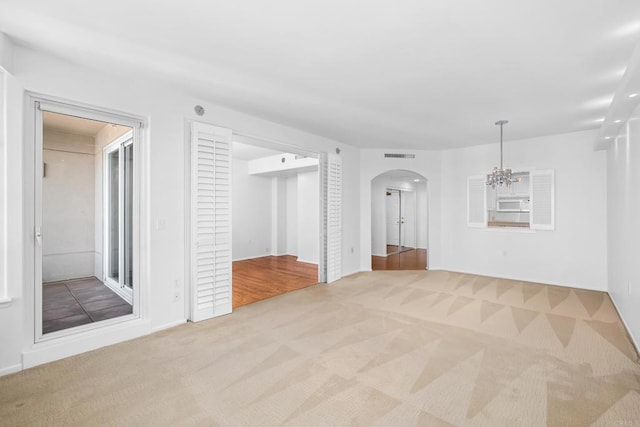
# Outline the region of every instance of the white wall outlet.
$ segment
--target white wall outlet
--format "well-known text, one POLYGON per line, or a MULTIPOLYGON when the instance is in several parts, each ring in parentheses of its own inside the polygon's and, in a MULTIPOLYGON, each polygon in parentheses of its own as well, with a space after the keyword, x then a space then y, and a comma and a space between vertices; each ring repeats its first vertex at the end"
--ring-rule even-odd
POLYGON ((177 279, 175 281, 175 287, 176 289, 180 289, 180 281, 181 280, 177 279))

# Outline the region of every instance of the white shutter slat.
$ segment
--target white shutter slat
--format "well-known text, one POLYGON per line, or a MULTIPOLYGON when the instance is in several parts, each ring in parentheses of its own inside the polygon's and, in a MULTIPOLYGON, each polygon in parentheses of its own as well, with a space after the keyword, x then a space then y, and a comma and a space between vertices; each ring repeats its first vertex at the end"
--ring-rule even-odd
POLYGON ((200 123, 192 123, 191 194, 191 290, 192 300, 191 321, 198 321, 230 313, 232 309, 231 219, 230 187, 231 157, 231 130, 200 123))
POLYGON ((471 176, 467 178, 467 225, 470 227, 486 227, 487 223, 486 188, 485 177, 481 175, 471 176))
POLYGON ((326 250, 326 279, 328 284, 342 278, 342 169, 341 158, 337 155, 329 153, 327 159, 327 163, 326 216, 327 245, 326 250))
POLYGON ((531 218, 530 228, 540 230, 553 230, 555 227, 555 197, 554 170, 536 170, 531 172, 530 185, 531 218))

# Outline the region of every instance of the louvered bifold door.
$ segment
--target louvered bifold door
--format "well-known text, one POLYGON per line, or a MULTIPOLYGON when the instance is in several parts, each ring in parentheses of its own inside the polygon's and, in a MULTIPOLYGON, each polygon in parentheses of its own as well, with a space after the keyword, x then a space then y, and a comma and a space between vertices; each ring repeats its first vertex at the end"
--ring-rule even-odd
POLYGON ((467 223, 469 227, 487 227, 487 206, 486 202, 487 196, 487 187, 484 176, 480 175, 476 176, 471 176, 467 178, 467 223))
POLYGON ((198 321, 230 313, 232 309, 231 213, 231 130, 201 123, 192 123, 191 144, 191 321, 198 321))
POLYGON ((326 217, 327 244, 326 267, 326 279, 328 284, 342 278, 342 167, 341 158, 337 155, 329 153, 327 157, 326 167, 327 167, 326 177, 327 181, 326 200, 326 208, 327 212, 326 217))
POLYGON ((554 170, 536 170, 531 172, 530 187, 531 185, 530 194, 531 218, 530 229, 549 230, 555 229, 555 217, 554 170))

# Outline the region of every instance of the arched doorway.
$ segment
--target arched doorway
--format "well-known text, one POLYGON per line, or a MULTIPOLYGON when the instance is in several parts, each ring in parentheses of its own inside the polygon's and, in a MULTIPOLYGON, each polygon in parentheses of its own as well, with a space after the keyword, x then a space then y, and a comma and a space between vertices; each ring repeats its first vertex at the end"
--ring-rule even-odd
POLYGON ((425 177, 412 171, 398 169, 385 172, 375 177, 371 182, 371 228, 372 270, 422 270, 427 268, 428 216, 427 181, 425 177))

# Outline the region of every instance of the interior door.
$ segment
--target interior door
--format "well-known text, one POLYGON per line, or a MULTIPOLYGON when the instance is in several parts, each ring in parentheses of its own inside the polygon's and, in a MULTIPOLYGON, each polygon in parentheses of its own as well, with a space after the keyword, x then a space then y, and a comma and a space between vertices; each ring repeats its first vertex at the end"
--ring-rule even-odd
POLYGON ((190 320, 194 322, 232 313, 232 296, 231 179, 231 130, 203 123, 193 122, 191 129, 191 198, 190 202, 191 218, 190 222, 191 302, 190 320))
POLYGON ((386 206, 387 251, 388 254, 398 252, 401 242, 401 193, 399 190, 387 189, 385 198, 386 206))

